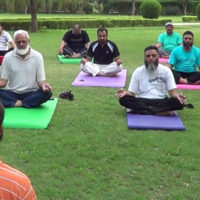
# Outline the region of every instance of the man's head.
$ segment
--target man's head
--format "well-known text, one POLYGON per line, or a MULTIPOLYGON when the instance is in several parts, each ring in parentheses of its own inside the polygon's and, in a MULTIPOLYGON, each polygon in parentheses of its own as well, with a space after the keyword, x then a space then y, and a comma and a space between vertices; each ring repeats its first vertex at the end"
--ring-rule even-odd
POLYGON ((3 136, 3 127, 4 113, 4 105, 3 107, 2 103, 0 103, 0 142, 2 140, 3 136))
POLYGON ((29 51, 29 47, 30 49, 29 44, 30 42, 28 32, 23 30, 19 30, 15 32, 14 35, 14 39, 16 46, 16 50, 17 54, 21 55, 19 56, 25 56, 29 51))
POLYGON ((81 33, 81 26, 78 24, 77 24, 73 26, 73 34, 76 35, 80 35, 81 33))
POLYGON ((168 35, 171 35, 173 32, 174 27, 172 23, 170 22, 169 22, 165 24, 165 28, 166 30, 168 35))
POLYGON ((144 53, 144 60, 147 71, 152 73, 153 72, 157 69, 158 65, 159 55, 158 50, 156 46, 149 46, 145 48, 144 53))
POLYGON ((190 50, 192 48, 194 40, 194 34, 190 31, 185 31, 183 34, 183 45, 185 50, 190 50))
POLYGON ((97 31, 98 42, 102 45, 106 44, 107 43, 108 35, 108 30, 105 28, 99 28, 97 31))

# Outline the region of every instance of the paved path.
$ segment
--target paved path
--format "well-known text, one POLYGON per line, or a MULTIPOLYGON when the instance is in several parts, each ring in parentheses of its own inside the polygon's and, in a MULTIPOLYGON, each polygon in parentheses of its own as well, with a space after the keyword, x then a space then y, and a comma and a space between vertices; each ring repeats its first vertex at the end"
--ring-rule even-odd
POLYGON ((195 25, 193 26, 197 25, 195 26, 200 25, 200 23, 196 22, 198 23, 193 23, 185 22, 183 23, 172 23, 176 26, 182 26, 187 25, 185 26, 190 26, 193 25, 191 26, 195 25))

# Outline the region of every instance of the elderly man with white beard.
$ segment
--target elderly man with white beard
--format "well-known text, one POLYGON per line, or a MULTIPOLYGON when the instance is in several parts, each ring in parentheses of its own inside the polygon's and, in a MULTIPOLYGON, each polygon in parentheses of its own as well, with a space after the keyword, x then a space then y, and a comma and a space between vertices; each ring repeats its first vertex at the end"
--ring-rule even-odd
POLYGON ((159 55, 158 50, 156 46, 148 46, 144 51, 145 63, 144 65, 136 69, 133 74, 131 80, 128 90, 120 89, 116 95, 120 98, 119 101, 121 105, 127 108, 131 109, 132 112, 141 114, 162 115, 173 115, 173 111, 183 109, 186 103, 186 98, 184 95, 177 92, 176 87, 175 81, 172 73, 170 69, 166 66, 158 64, 159 55), (168 97, 168 91, 171 96, 172 97, 168 97))
POLYGON ((0 87, 7 87, 4 89, 0 89, 0 102, 6 107, 22 107, 29 108, 36 107, 50 99, 51 95, 52 97, 51 87, 46 81, 45 75, 43 58, 41 54, 37 51, 31 48, 29 45, 30 42, 28 33, 23 30, 19 30, 14 33, 14 39, 16 46, 14 50, 6 54, 3 61, 2 65, 0 83, 0 87))

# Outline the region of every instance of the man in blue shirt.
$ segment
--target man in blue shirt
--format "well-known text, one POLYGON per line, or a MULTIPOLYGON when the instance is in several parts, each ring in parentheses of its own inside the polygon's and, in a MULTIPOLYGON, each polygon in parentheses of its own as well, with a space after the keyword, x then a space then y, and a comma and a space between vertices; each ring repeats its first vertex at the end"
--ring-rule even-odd
POLYGON ((159 35, 158 42, 156 45, 157 49, 158 47, 160 57, 170 58, 169 57, 173 49, 178 46, 182 43, 182 38, 180 34, 173 31, 174 29, 173 23, 169 22, 165 25, 166 32, 163 33, 159 35))
POLYGON ((180 83, 185 84, 189 83, 190 84, 199 84, 200 82, 200 72, 197 72, 196 69, 197 66, 200 67, 200 49, 196 47, 193 45, 194 39, 194 34, 190 31, 185 31, 183 35, 183 45, 180 46, 175 48, 172 52, 169 62, 169 67, 174 70, 173 71, 174 76, 176 83, 180 83))

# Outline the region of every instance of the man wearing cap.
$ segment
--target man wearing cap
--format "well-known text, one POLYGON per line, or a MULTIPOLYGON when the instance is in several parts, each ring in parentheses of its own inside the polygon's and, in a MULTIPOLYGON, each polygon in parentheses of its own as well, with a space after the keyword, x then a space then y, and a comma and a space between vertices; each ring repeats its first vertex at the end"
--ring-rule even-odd
POLYGON ((182 38, 180 34, 176 32, 173 31, 174 29, 173 23, 169 22, 165 24, 165 26, 166 32, 163 33, 159 35, 158 42, 156 45, 157 49, 158 47, 160 57, 169 58, 170 55, 173 49, 178 46, 182 44, 182 38))

